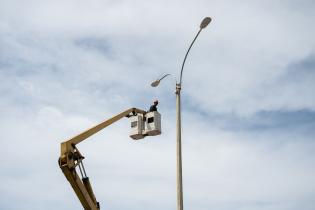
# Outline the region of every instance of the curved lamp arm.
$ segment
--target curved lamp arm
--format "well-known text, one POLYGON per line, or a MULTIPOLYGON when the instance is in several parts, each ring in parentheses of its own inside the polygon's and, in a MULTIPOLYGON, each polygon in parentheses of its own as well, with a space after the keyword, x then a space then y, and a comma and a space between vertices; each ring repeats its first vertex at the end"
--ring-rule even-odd
POLYGON ((202 30, 203 29, 210 23, 212 19, 209 17, 205 17, 207 18, 204 18, 200 25, 200 29, 199 30, 189 47, 184 58, 184 60, 182 64, 180 76, 180 81, 179 85, 181 86, 182 82, 182 76, 185 63, 187 57, 190 51, 190 50, 194 43, 197 38, 202 30))

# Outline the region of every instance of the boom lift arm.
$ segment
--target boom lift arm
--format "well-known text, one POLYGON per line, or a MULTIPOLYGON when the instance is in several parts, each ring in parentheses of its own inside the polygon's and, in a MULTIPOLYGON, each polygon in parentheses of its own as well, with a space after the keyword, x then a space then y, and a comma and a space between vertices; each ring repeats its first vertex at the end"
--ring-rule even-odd
POLYGON ((96 198, 92 189, 89 179, 86 175, 85 169, 83 163, 84 158, 79 151, 76 146, 78 144, 94 134, 121 119, 124 117, 129 117, 130 114, 135 115, 139 113, 143 114, 147 113, 145 111, 135 108, 131 108, 99 124, 66 141, 61 143, 61 154, 58 162, 60 167, 76 194, 85 210, 99 210, 100 208, 99 202, 97 202, 96 198), (79 169, 82 178, 77 174, 76 169, 77 165, 79 169))

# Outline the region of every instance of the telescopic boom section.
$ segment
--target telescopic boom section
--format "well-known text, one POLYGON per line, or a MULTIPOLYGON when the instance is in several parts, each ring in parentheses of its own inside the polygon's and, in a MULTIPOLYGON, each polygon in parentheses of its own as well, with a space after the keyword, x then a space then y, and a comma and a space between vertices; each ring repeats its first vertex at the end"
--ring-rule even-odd
POLYGON ((128 117, 139 113, 143 114, 147 113, 145 111, 135 108, 131 108, 93 127, 70 139, 66 141, 61 143, 61 154, 58 162, 60 167, 76 194, 85 210, 99 210, 100 208, 99 204, 97 201, 91 186, 89 179, 86 174, 84 166, 82 161, 84 158, 76 147, 76 145, 91 136, 110 125, 116 122, 124 117, 128 117), (81 173, 81 177, 77 174, 76 169, 77 165, 81 173))

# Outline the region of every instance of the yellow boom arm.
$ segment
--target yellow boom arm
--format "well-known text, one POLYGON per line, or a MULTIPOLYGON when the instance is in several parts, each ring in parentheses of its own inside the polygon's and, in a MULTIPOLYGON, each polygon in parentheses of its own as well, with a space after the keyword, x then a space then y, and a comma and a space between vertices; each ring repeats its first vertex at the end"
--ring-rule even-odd
POLYGON ((89 137, 124 117, 128 117, 131 115, 135 115, 139 113, 143 114, 147 113, 145 111, 135 108, 131 108, 93 127, 70 139, 66 141, 61 143, 61 154, 58 162, 60 167, 76 194, 85 210, 99 210, 100 208, 92 189, 89 179, 86 175, 85 169, 82 161, 84 158, 76 147, 77 144, 83 141, 89 137), (77 174, 76 169, 77 165, 81 173, 81 177, 77 174))

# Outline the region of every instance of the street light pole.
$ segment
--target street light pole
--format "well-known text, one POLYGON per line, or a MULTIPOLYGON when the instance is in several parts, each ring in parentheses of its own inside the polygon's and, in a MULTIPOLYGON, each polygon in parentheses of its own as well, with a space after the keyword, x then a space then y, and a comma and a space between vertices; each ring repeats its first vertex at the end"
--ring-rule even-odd
MULTIPOLYGON (((183 210, 183 191, 182 170, 182 156, 181 135, 181 97, 182 79, 183 71, 186 59, 192 46, 202 30, 203 29, 211 22, 211 18, 209 17, 205 17, 207 18, 204 18, 200 25, 200 28, 189 47, 185 55, 184 60, 182 64, 180 75, 180 82, 176 84, 176 92, 175 90, 176 98, 176 132, 177 134, 176 143, 177 169, 177 210, 183 210)), ((166 74, 161 78, 152 82, 150 86, 155 87, 159 85, 160 81, 170 74, 166 74)))
POLYGON ((175 90, 176 98, 176 131, 177 135, 176 142, 176 146, 177 166, 177 210, 183 210, 183 191, 182 172, 182 157, 181 138, 181 95, 180 97, 181 90, 181 86, 180 84, 176 84, 176 92, 175 90))
POLYGON ((180 81, 176 86, 176 109, 177 121, 176 125, 177 135, 177 141, 176 145, 177 149, 177 210, 183 210, 183 192, 182 171, 182 157, 181 136, 181 97, 182 79, 183 71, 186 59, 189 53, 192 46, 202 30, 203 29, 211 22, 211 18, 209 17, 205 17, 207 18, 204 18, 200 25, 200 28, 189 47, 185 55, 181 70, 180 77, 180 81))

